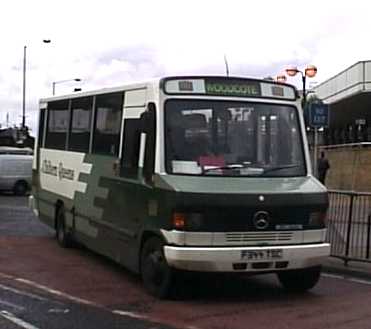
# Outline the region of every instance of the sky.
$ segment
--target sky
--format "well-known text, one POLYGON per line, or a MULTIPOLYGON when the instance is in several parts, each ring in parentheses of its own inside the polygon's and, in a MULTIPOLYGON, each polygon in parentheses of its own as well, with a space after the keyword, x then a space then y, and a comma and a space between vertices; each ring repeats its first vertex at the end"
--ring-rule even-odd
MULTIPOLYGON (((316 77, 307 80, 307 88, 324 81, 358 61, 371 59, 371 44, 369 36, 371 29, 371 2, 365 0, 337 1, 264 0, 254 1, 245 0, 213 1, 205 0, 169 1, 119 0, 89 1, 63 0, 32 1, 2 0, 0 26, 1 57, 0 66, 0 124, 6 126, 8 116, 10 125, 20 124, 22 119, 22 99, 24 49, 26 45, 26 123, 31 129, 32 136, 37 130, 38 100, 52 95, 52 83, 79 78, 81 82, 71 81, 55 83, 56 95, 69 94, 77 87, 85 91, 116 86, 134 81, 139 81, 161 76, 202 74, 226 75, 224 55, 228 63, 230 75, 259 78, 270 76, 275 77, 283 72, 286 67, 293 65, 303 71, 307 65, 313 64, 319 69, 316 77), (48 38, 51 43, 42 43, 48 38)), ((301 80, 298 76, 286 80, 301 89, 301 80)))

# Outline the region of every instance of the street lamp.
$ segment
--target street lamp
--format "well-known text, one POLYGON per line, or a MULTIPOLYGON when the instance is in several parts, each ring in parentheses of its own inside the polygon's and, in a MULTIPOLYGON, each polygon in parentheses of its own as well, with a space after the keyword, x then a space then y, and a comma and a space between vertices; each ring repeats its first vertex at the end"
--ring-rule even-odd
MULTIPOLYGON (((311 78, 315 76, 317 72, 317 70, 316 66, 312 65, 308 65, 303 72, 297 69, 297 67, 293 66, 286 68, 286 72, 288 76, 293 77, 298 73, 300 73, 302 77, 303 97, 303 109, 305 109, 306 103, 306 95, 307 97, 306 88, 306 77, 307 77, 311 78)), ((317 127, 314 127, 314 137, 313 158, 313 166, 314 172, 316 175, 317 171, 317 152, 318 138, 318 134, 317 127)))
POLYGON ((57 81, 54 81, 52 84, 52 94, 55 95, 55 85, 61 83, 69 82, 74 81, 78 82, 82 80, 79 78, 75 78, 73 79, 69 79, 57 81))
MULTIPOLYGON (((26 129, 25 128, 25 122, 26 114, 25 116, 26 104, 26 63, 27 47, 28 46, 24 45, 23 58, 23 88, 22 107, 22 130, 26 129)), ((49 43, 52 41, 49 39, 45 39, 44 38, 43 43, 49 43)))
POLYGON ((293 77, 298 73, 300 73, 302 77, 303 103, 303 108, 305 107, 306 103, 306 77, 307 77, 311 78, 315 76, 317 72, 317 70, 316 66, 312 65, 308 65, 305 69, 304 72, 297 69, 297 67, 293 66, 289 67, 285 70, 288 76, 293 77))

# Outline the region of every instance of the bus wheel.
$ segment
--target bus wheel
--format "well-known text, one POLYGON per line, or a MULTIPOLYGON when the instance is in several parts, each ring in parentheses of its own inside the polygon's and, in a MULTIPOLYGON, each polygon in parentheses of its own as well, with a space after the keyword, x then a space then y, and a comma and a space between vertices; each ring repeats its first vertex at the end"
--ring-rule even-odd
POLYGON ((56 222, 56 234, 57 240, 60 246, 64 248, 68 248, 72 246, 73 242, 71 235, 66 229, 64 209, 62 205, 57 211, 56 222))
POLYGON ((172 269, 168 265, 165 258, 163 250, 164 244, 160 238, 156 237, 152 237, 146 241, 142 249, 141 256, 141 274, 144 285, 148 292, 152 295, 159 298, 164 298, 169 297, 174 274, 172 269))
POLYGON ((294 270, 279 272, 277 274, 280 282, 285 289, 291 292, 304 292, 312 288, 316 285, 319 280, 321 271, 321 266, 318 266, 310 268, 297 270, 294 270))

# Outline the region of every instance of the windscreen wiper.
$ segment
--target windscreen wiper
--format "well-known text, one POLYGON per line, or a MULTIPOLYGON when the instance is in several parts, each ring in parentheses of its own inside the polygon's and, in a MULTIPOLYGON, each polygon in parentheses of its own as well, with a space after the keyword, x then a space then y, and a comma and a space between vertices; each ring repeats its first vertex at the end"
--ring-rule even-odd
POLYGON ((251 167, 250 165, 246 164, 229 164, 231 165, 217 166, 213 166, 209 168, 203 169, 203 173, 220 170, 244 170, 243 175, 247 175, 256 176, 260 175, 264 173, 264 169, 263 168, 251 167))
POLYGON ((277 171, 285 169, 300 167, 302 165, 298 164, 293 164, 289 165, 285 165, 273 167, 264 169, 264 170, 263 174, 275 171, 277 171))
POLYGON ((281 170, 299 167, 302 165, 298 164, 294 164, 278 166, 264 169, 265 168, 255 167, 250 167, 249 165, 241 164, 229 164, 231 165, 217 166, 213 166, 209 168, 203 169, 203 173, 220 170, 239 170, 243 169, 246 170, 246 174, 255 175, 253 176, 263 175, 267 173, 281 170), (251 171, 250 173, 247 171, 251 171))
POLYGON ((215 166, 210 166, 210 168, 203 169, 203 173, 206 173, 211 171, 224 170, 234 170, 244 168, 244 166, 240 164, 230 164, 232 165, 215 166))

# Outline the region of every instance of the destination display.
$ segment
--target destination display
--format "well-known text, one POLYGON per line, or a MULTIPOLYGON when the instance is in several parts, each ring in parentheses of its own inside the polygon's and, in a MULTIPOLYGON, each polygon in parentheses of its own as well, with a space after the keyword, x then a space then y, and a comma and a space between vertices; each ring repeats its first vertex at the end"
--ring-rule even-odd
POLYGON ((260 83, 256 81, 244 80, 220 80, 222 81, 215 80, 205 79, 205 84, 206 94, 213 95, 233 96, 244 97, 256 97, 261 96, 261 92, 260 83))
POLYGON ((296 92, 293 86, 281 84, 273 82, 261 80, 237 78, 209 77, 191 77, 187 78, 169 78, 165 79, 164 90, 166 94, 192 94, 216 96, 237 97, 250 97, 254 98, 258 97, 267 98, 272 98, 292 100, 296 100, 296 92))

